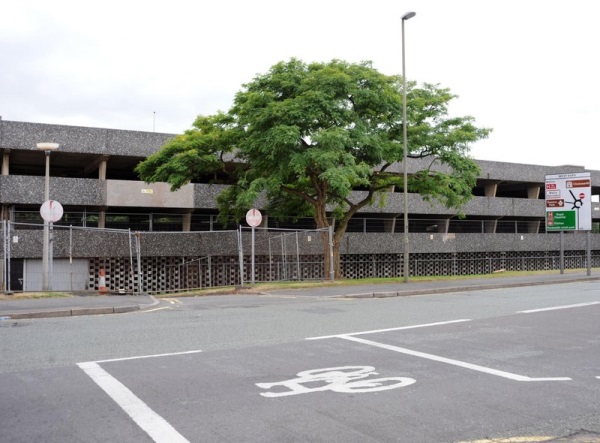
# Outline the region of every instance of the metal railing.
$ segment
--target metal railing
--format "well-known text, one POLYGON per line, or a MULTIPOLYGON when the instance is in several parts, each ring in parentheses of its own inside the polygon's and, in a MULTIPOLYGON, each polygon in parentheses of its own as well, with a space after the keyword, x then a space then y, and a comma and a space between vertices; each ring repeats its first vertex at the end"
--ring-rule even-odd
MULTIPOLYGON (((545 233, 545 224, 543 218, 526 220, 454 219, 435 219, 409 218, 409 232, 417 233, 545 233)), ((161 213, 135 213, 105 212, 105 228, 150 232, 183 232, 183 214, 161 213)), ((356 216, 349 221, 347 233, 403 233, 403 225, 397 218, 383 217, 366 217, 356 216)), ((65 211, 61 220, 55 223, 56 226, 98 227, 100 212, 65 211)), ((216 214, 191 214, 190 231, 217 231, 237 229, 237 223, 229 223, 226 227, 218 222, 216 214)), ((313 218, 302 218, 295 221, 290 220, 282 221, 268 218, 268 229, 286 229, 307 230, 316 229, 316 224, 313 218)), ((43 223, 39 211, 13 211, 11 221, 18 223, 29 223, 34 224, 43 223)), ((600 233, 600 223, 594 222, 592 232, 600 233)))

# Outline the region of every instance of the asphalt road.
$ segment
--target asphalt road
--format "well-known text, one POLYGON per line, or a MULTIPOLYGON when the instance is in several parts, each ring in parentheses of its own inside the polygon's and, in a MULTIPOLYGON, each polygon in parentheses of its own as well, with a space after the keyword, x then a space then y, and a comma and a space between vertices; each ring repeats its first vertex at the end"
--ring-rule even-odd
POLYGON ((587 282, 406 297, 352 299, 286 294, 263 296, 229 296, 166 300, 148 310, 115 315, 0 321, 0 442, 186 442, 386 442, 543 441, 600 442, 600 282, 587 282))

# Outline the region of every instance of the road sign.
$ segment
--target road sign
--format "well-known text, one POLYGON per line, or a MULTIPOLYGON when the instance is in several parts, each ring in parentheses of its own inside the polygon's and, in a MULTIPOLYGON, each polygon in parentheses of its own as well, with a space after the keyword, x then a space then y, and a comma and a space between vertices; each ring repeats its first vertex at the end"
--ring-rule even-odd
POLYGON ((545 181, 546 231, 574 231, 578 230, 587 231, 591 230, 591 173, 569 173, 565 174, 546 175, 545 181))
POLYGON ((547 230, 576 230, 576 215, 574 211, 548 211, 547 214, 547 230))
POLYGON ((63 214, 63 209, 62 205, 58 202, 53 200, 46 200, 42 205, 40 209, 40 213, 45 222, 57 222, 62 218, 63 214))
POLYGON ((262 216, 259 210, 253 208, 253 209, 248 210, 246 214, 246 221, 250 227, 256 227, 260 225, 262 221, 262 216))

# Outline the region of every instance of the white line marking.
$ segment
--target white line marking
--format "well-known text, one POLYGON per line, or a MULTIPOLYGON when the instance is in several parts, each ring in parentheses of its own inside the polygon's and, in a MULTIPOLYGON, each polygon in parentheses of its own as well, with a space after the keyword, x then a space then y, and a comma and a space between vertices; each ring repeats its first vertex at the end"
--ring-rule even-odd
POLYGON ((333 338, 342 338, 350 336, 362 335, 376 333, 394 331, 411 329, 420 328, 450 324, 471 321, 470 319, 461 319, 457 320, 441 322, 425 324, 402 327, 365 331, 332 335, 306 338, 306 340, 315 340, 333 338))
POLYGON ((199 353, 203 351, 199 350, 193 350, 191 351, 186 351, 182 352, 170 353, 150 355, 138 356, 121 358, 101 360, 95 361, 92 363, 101 363, 114 362, 141 359, 151 358, 164 357, 180 355, 199 353))
POLYGON ((572 379, 567 377, 535 378, 498 370, 443 357, 399 347, 380 343, 351 336, 337 336, 343 339, 373 346, 405 354, 427 359, 456 366, 501 377, 517 381, 523 381, 527 382, 538 381, 567 381, 572 379))
POLYGON ((521 311, 516 312, 518 313, 532 313, 548 311, 565 309, 581 307, 589 306, 593 305, 600 304, 599 300, 594 302, 569 305, 557 306, 553 307, 537 309, 521 311))
POLYGON ((168 310, 173 309, 169 306, 165 306, 167 307, 161 307, 150 309, 146 309, 140 312, 145 313, 155 312, 161 310, 168 310))
POLYGON ((157 443, 189 443, 189 441, 175 430, 167 421, 155 412, 125 386, 103 369, 95 362, 78 363, 77 365, 103 390, 131 417, 138 426, 142 429, 157 443))

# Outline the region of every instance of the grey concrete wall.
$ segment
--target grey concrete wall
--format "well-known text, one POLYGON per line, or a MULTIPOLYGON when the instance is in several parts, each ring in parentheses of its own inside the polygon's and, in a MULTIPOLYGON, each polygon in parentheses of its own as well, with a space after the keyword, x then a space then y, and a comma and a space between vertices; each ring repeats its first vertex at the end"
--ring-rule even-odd
POLYGON ((152 208, 186 208, 190 209, 194 208, 194 186, 190 184, 185 185, 178 190, 173 192, 170 191, 170 186, 165 183, 157 183, 147 184, 143 182, 136 181, 114 180, 107 180, 106 185, 107 191, 106 206, 145 207, 152 208))
MULTIPOLYGON (((217 196, 226 187, 222 185, 196 184, 186 185, 176 192, 170 192, 168 185, 163 183, 147 184, 140 181, 81 179, 50 177, 50 197, 64 205, 99 206, 123 206, 157 208, 208 209, 217 209, 217 196), (151 189, 154 193, 142 193, 143 190, 151 189)), ((462 208, 464 213, 471 216, 508 217, 545 217, 545 200, 510 198, 475 197, 462 208)), ((44 177, 7 175, 0 177, 0 203, 13 204, 39 204, 43 203, 44 177)), ((409 209, 411 214, 437 214, 450 217, 456 215, 456 211, 448 209, 438 203, 425 202, 419 195, 409 195, 409 209)), ((397 215, 403 213, 403 193, 389 193, 386 197, 384 207, 377 204, 363 208, 360 213, 386 214, 397 215)), ((593 203, 592 219, 600 219, 600 203, 593 203)), ((359 198, 365 193, 355 192, 354 198, 359 198)))
MULTIPOLYGON (((560 247, 560 235, 556 234, 463 234, 415 233, 409 235, 409 253, 450 253, 473 252, 559 251, 560 247)), ((347 254, 399 253, 403 252, 403 234, 373 233, 349 233, 344 236, 342 247, 342 253, 347 254)), ((565 249, 574 250, 586 250, 587 241, 585 233, 567 233, 564 235, 565 241, 565 249)), ((591 246, 593 250, 600 250, 600 235, 594 233, 591 237, 591 246)))
MULTIPOLYGON (((105 205, 106 199, 106 182, 92 179, 80 179, 57 177, 50 178, 50 186, 49 190, 50 198, 59 202, 63 205, 99 206, 105 205)), ((42 204, 44 200, 44 177, 9 175, 7 176, 0 176, 0 203, 15 204, 42 204)))
MULTIPOLYGON (((59 143, 61 152, 70 152, 115 155, 140 156, 145 157, 157 152, 166 141, 177 135, 173 134, 72 126, 0 120, 0 148, 34 150, 39 141, 49 141, 59 143)), ((564 165, 552 166, 476 160, 481 169, 480 179, 496 181, 507 181, 543 183, 547 174, 553 174, 590 171, 593 186, 600 186, 600 171, 585 170, 585 159, 581 159, 581 165, 564 165)), ((429 167, 431 159, 409 159, 408 171, 412 172, 429 167)), ((389 168, 390 171, 401 172, 403 166, 399 163, 389 168)), ((543 163, 542 157, 539 163, 543 163)))
MULTIPOLYGON (((415 233, 409 235, 410 253, 496 252, 523 251, 558 251, 560 247, 560 234, 427 234, 415 233)), ((200 233, 141 233, 141 251, 143 256, 205 256, 210 255, 237 256, 237 232, 225 232, 215 231, 200 233)), ((117 257, 128 256, 130 252, 130 239, 127 233, 107 231, 91 231, 73 230, 71 237, 68 229, 56 229, 54 231, 54 257, 69 257, 71 249, 73 257, 117 257)), ((342 241, 341 250, 342 254, 396 254, 403 252, 403 235, 383 233, 347 233, 342 241)), ((40 258, 42 253, 42 230, 18 230, 11 233, 11 239, 17 237, 19 242, 11 244, 13 258, 40 258)), ((313 254, 320 254, 324 251, 317 233, 299 233, 299 251, 300 255, 313 254)), ((586 233, 565 233, 565 250, 586 250, 586 233)), ((270 252, 266 234, 257 231, 255 249, 257 254, 266 255, 270 252)), ((296 252, 295 235, 286 238, 286 253, 294 256, 296 252)), ((251 254, 251 232, 243 231, 244 254, 251 254)), ((592 250, 600 250, 600 234, 593 234, 591 246, 592 250)), ((274 254, 279 254, 282 243, 274 239, 271 245, 274 254)))
POLYGON ((145 157, 159 150, 164 143, 176 135, 170 134, 121 130, 32 123, 0 120, 0 148, 31 150, 35 150, 38 142, 50 142, 59 143, 61 152, 86 153, 96 154, 138 156, 145 157))

